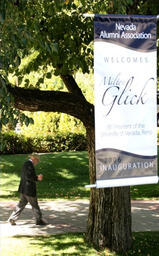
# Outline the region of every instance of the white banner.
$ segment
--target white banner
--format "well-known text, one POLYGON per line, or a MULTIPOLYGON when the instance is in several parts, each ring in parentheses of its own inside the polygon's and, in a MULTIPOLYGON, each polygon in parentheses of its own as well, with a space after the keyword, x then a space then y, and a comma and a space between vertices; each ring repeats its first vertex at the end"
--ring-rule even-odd
POLYGON ((157 164, 157 105, 156 101, 157 79, 156 27, 156 17, 148 16, 132 16, 110 15, 96 15, 94 19, 94 64, 95 86, 95 138, 97 187, 104 187, 125 186, 139 184, 158 183, 157 164))

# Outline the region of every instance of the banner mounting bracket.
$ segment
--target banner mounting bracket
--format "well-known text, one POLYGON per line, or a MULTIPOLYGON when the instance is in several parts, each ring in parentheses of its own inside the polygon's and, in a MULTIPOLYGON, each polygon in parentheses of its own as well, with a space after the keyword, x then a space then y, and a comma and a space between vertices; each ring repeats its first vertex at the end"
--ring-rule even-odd
POLYGON ((95 184, 91 184, 89 185, 85 185, 85 188, 96 188, 98 186, 95 184))

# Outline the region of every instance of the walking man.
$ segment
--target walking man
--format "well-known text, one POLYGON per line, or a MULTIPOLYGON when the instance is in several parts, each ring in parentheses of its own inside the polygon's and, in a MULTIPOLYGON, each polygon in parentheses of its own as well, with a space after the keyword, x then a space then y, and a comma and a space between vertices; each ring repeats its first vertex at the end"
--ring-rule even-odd
POLYGON ((21 174, 21 178, 19 187, 18 192, 20 192, 20 200, 17 205, 13 212, 9 218, 8 221, 9 221, 11 225, 16 225, 16 221, 27 204, 29 202, 32 207, 33 213, 36 221, 36 225, 46 225, 46 222, 42 219, 42 215, 37 199, 36 186, 36 182, 38 181, 42 181, 43 177, 42 173, 41 175, 36 175, 34 166, 38 164, 40 160, 40 158, 38 154, 33 153, 30 157, 30 159, 25 162, 22 168, 21 174))

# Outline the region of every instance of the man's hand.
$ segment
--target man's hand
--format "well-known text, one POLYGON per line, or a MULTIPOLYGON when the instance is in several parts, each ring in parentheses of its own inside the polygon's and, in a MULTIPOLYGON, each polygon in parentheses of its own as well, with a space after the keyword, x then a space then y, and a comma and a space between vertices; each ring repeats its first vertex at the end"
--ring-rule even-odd
POLYGON ((40 173, 37 177, 38 180, 41 181, 42 181, 43 177, 42 173, 41 175, 40 173))

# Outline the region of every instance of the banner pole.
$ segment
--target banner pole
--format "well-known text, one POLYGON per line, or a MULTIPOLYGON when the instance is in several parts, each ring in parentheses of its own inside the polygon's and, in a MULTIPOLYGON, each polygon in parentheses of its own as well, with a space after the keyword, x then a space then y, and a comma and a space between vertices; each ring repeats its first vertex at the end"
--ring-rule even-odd
MULTIPOLYGON (((92 14, 86 13, 82 15, 84 16, 82 17, 89 18, 87 17, 91 18, 94 18, 95 14, 92 14)), ((157 20, 159 20, 159 15, 157 15, 157 20)))
POLYGON ((83 14, 83 17, 88 18, 86 17, 94 18, 95 14, 90 14, 87 13, 83 14))

